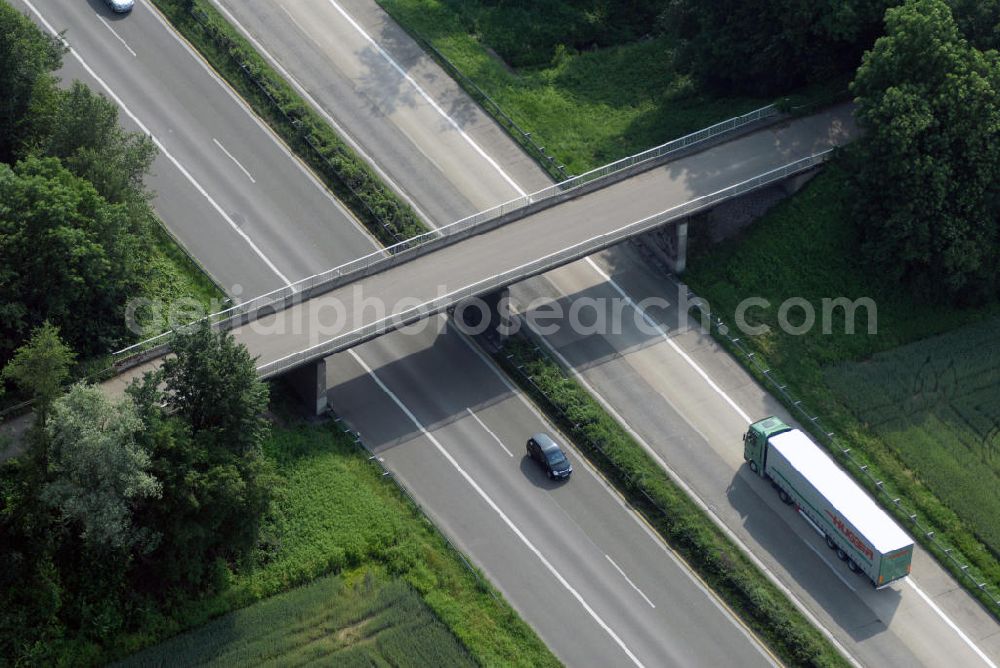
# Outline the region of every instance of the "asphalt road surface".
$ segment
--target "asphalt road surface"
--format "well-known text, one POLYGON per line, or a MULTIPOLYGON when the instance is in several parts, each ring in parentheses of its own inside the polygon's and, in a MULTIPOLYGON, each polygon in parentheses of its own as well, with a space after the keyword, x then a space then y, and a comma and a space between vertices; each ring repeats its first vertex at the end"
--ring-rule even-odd
POLYGON ((137 3, 136 11, 121 17, 110 12, 101 0, 83 0, 57 3, 34 0, 14 0, 13 4, 49 29, 63 32, 74 53, 64 55, 63 81, 80 79, 127 110, 120 114, 125 127, 152 134, 161 150, 147 184, 161 195, 154 200, 154 207, 183 245, 194 254, 229 295, 238 300, 267 292, 308 275, 333 259, 344 261, 371 251, 374 245, 353 218, 248 109, 190 48, 145 3, 137 3))
MULTIPOLYGON (((550 490, 514 455, 496 455, 500 443, 519 455, 519 444, 528 433, 550 428, 496 376, 494 369, 462 341, 447 336, 428 339, 426 351, 413 350, 421 338, 389 336, 334 359, 329 372, 347 377, 351 363, 364 371, 364 381, 352 383, 346 397, 366 410, 383 406, 365 418, 345 401, 343 413, 386 453, 386 460, 401 463, 396 472, 425 503, 442 490, 452 490, 430 512, 485 570, 561 659, 573 665, 768 664, 770 660, 727 611, 669 556, 662 545, 575 456, 579 470, 571 484, 550 490), (410 410, 417 421, 427 421, 425 434, 401 407, 393 413, 394 397, 406 402, 422 396, 424 402, 410 410), (397 436, 411 432, 414 436, 393 447, 367 427, 378 426, 397 436), (460 407, 471 408, 462 422, 430 423, 460 407), (469 404, 469 384, 480 389, 480 399, 496 398, 489 407, 469 404)), ((96 1, 56 7, 36 5, 33 16, 58 30, 68 29, 67 37, 87 65, 180 163, 157 161, 157 207, 165 221, 213 274, 247 287, 261 281, 261 291, 281 284, 265 257, 290 279, 292 266, 309 274, 372 249, 369 240, 346 219, 335 225, 335 204, 293 223, 277 215, 302 211, 317 184, 300 172, 294 194, 264 186, 265 174, 291 178, 300 170, 216 80, 189 93, 207 72, 201 63, 162 25, 147 2, 140 0, 130 16, 115 21, 96 1), (261 250, 234 260, 242 235, 226 236, 234 210, 247 212, 246 236, 261 250), (298 224, 323 220, 321 239, 294 234, 298 224), (219 128, 187 142, 174 139, 202 127, 201 113, 219 128), (248 198, 275 216, 251 217, 242 202, 248 198), (255 140, 252 131, 264 134, 252 157, 240 149, 255 140), (199 206, 210 198, 220 204, 212 218, 199 206), (248 119, 252 122, 234 137, 222 131, 248 119), (133 67, 150 67, 142 78, 127 75, 129 58, 133 67), (176 121, 201 104, 209 105, 182 125, 176 121), (249 181, 227 201, 234 178, 249 181), (215 155, 215 137, 234 157, 215 155), (102 51, 112 45, 137 52, 102 51), (235 164, 238 160, 254 177, 255 183, 235 164), (273 149, 272 163, 260 157, 273 149)), ((65 74, 97 83, 69 56, 65 74)))
MULTIPOLYGON (((771 490, 743 472, 738 438, 749 419, 783 411, 740 367, 699 331, 654 340, 595 336, 552 342, 599 395, 607 399, 721 521, 743 542, 855 660, 866 665, 994 665, 1000 656, 1000 626, 918 547, 911 580, 880 592, 870 591, 829 555, 802 521, 774 502, 771 490)), ((217 0, 314 101, 351 132, 389 177, 441 224, 547 184, 542 173, 525 165, 525 158, 429 59, 369 0, 217 0), (454 137, 455 127, 445 117, 450 109, 460 111, 453 118, 477 146, 464 146, 454 137)), ((607 297, 620 294, 596 269, 614 277, 617 285, 637 300, 650 294, 675 299, 673 287, 619 248, 588 261, 574 263, 512 290, 559 299, 588 290, 607 297)), ((456 536, 480 564, 497 546, 452 504, 435 498, 435 492, 454 472, 439 464, 430 473, 400 458, 386 457, 390 465, 452 536, 456 536)), ((563 657, 541 616, 517 578, 487 567, 488 574, 563 657)), ((487 377, 472 357, 453 351, 434 366, 435 396, 448 392, 448 380, 454 377, 487 377)), ((363 433, 379 433, 381 416, 346 412, 343 397, 333 388, 334 405, 363 433)), ((423 388, 426 377, 407 381, 423 388)), ((365 359, 372 344, 357 349, 365 359)), ((650 314, 669 321, 670 313, 650 314)), ((375 343, 384 346, 394 335, 375 343)))

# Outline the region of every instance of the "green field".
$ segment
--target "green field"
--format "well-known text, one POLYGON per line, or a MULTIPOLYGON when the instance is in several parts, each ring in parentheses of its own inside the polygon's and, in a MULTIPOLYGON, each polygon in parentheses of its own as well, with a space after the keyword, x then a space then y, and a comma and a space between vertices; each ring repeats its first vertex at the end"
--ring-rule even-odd
POLYGON ((468 0, 377 0, 406 29, 429 42, 499 104, 501 108, 574 175, 772 102, 764 99, 717 97, 701 92, 688 76, 679 72, 674 60, 675 45, 650 25, 627 27, 613 31, 609 21, 608 36, 593 35, 585 29, 588 17, 580 17, 568 2, 546 2, 528 11, 505 7, 504 3, 485 3, 468 0), (579 50, 572 46, 572 37, 581 42, 579 50), (543 32, 546 24, 552 27, 552 33, 543 32), (594 43, 602 48, 589 48, 594 43))
POLYGON ((767 298, 771 307, 750 309, 749 324, 770 326, 770 332, 755 336, 736 334, 821 421, 870 466, 870 473, 883 481, 945 541, 983 578, 1000 588, 999 550, 1000 522, 996 493, 1000 466, 997 461, 998 376, 995 340, 1000 304, 973 309, 917 301, 901 286, 888 283, 861 262, 858 238, 845 200, 846 176, 834 163, 796 196, 785 201, 736 238, 712 247, 693 237, 686 281, 695 293, 709 302, 713 313, 732 326, 738 302, 751 295, 767 298), (871 297, 877 305, 877 333, 868 335, 864 316, 856 319, 856 334, 845 334, 843 311, 836 311, 828 335, 818 326, 803 336, 782 333, 778 325, 778 306, 789 297, 804 297, 820 315, 822 298, 871 297))
POLYGON ((221 617, 198 629, 181 635, 129 658, 120 666, 282 666, 320 664, 348 667, 377 666, 419 667, 424 666, 475 666, 474 661, 426 605, 415 590, 404 582, 374 575, 367 571, 348 582, 342 576, 327 576, 307 585, 221 617))
POLYGON ((980 323, 876 355, 870 359, 842 364, 826 370, 829 384, 844 404, 869 429, 882 438, 949 506, 976 528, 979 538, 1000 555, 1000 442, 1000 349, 997 345, 1000 318, 992 318, 980 323))
MULTIPOLYGON (((365 457, 351 439, 332 424, 304 424, 293 418, 282 418, 290 423, 274 427, 265 448, 280 477, 274 507, 264 526, 253 564, 236 575, 227 575, 229 585, 217 595, 180 605, 166 615, 148 620, 143 632, 121 639, 111 651, 119 658, 156 642, 327 575, 369 572, 378 585, 367 601, 357 600, 365 591, 345 590, 347 610, 339 610, 332 601, 327 612, 331 619, 348 619, 354 606, 378 609, 377 593, 385 590, 395 606, 414 605, 402 590, 414 591, 425 607, 480 665, 551 666, 559 664, 533 631, 486 582, 469 570, 428 519, 365 457)), ((397 625, 399 632, 386 633, 384 651, 418 654, 427 650, 421 637, 397 625)), ((313 651, 290 631, 274 635, 274 648, 286 647, 290 653, 313 651)), ((281 602, 230 619, 251 625, 286 604, 281 602)), ((258 651, 237 637, 232 651, 258 651)), ((398 613, 388 610, 383 620, 392 621, 398 613)), ((299 593, 306 601, 322 594, 299 593)), ((400 665, 393 660, 373 665, 400 665)), ((341 587, 335 582, 316 586, 341 587)))

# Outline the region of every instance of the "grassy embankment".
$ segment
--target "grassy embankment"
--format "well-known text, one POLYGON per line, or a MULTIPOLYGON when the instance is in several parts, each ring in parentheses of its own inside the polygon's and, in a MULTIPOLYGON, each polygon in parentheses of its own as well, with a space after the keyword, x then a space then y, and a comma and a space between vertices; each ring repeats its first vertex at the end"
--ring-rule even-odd
MULTIPOLYGON (((410 34, 429 43, 490 98, 557 161, 565 164, 567 173, 578 174, 768 104, 775 100, 745 97, 721 97, 704 91, 678 66, 673 40, 648 24, 617 26, 610 20, 598 39, 600 48, 571 48, 572 39, 590 42, 589 30, 584 26, 592 17, 578 16, 571 3, 545 2, 527 12, 519 7, 468 0, 376 0, 410 34)), ((788 99, 791 105, 800 105, 831 98, 846 87, 843 80, 799 92, 788 99)))
MULTIPOLYGON (((737 238, 713 247, 701 247, 694 237, 686 282, 731 327, 738 302, 749 296, 765 297, 772 306, 748 311, 750 324, 767 324, 771 331, 758 336, 737 335, 820 420, 822 425, 869 464, 869 471, 908 506, 915 507, 921 524, 930 526, 941 540, 972 565, 971 574, 1000 590, 1000 499, 995 492, 1000 486, 1000 361, 995 343, 1000 322, 1000 304, 974 309, 919 302, 903 286, 887 283, 863 264, 846 200, 846 177, 834 164, 798 195, 780 205, 737 238), (823 298, 848 298, 871 297, 877 305, 877 333, 868 335, 865 309, 858 310, 855 334, 845 334, 843 310, 836 310, 829 335, 818 325, 801 337, 782 332, 778 325, 778 307, 787 297, 802 297, 812 303, 820 323, 823 298)), ((794 308, 789 320, 798 325, 803 311, 794 308)), ((910 525, 906 513, 898 514, 904 526, 910 525)))
POLYGON ((451 661, 489 665, 554 666, 558 663, 534 633, 489 585, 467 568, 429 520, 363 455, 350 438, 333 425, 295 424, 274 428, 265 449, 280 474, 276 505, 264 528, 254 568, 234 576, 223 592, 172 611, 142 633, 120 641, 116 654, 148 646, 151 641, 214 621, 188 635, 178 637, 141 654, 145 657, 165 656, 174 650, 195 651, 194 645, 207 641, 202 657, 218 660, 242 656, 286 662, 309 655, 323 661, 372 660, 378 665, 421 665, 454 665, 451 661), (291 589, 287 595, 246 607, 291 589), (297 610, 295 618, 284 615, 290 609, 297 610), (436 656, 444 661, 421 661, 436 656))

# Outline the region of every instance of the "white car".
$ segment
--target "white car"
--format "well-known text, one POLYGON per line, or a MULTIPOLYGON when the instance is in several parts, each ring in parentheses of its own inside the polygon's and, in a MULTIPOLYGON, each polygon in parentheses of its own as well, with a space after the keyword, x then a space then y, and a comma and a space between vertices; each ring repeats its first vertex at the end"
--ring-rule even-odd
POLYGON ((134 0, 105 0, 105 2, 112 11, 116 13, 129 13, 133 8, 134 4, 134 0))

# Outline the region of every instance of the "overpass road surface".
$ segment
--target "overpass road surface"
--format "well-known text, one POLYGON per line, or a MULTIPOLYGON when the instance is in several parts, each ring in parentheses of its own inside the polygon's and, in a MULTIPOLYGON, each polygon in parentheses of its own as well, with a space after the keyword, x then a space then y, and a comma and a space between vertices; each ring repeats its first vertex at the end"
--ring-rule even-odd
MULTIPOLYGON (((923 550, 917 549, 912 582, 885 592, 867 591, 823 550, 797 519, 741 470, 739 439, 747 418, 785 411, 705 335, 694 329, 666 338, 627 332, 620 341, 598 336, 548 340, 599 396, 604 397, 710 509, 859 662, 868 665, 995 665, 1000 659, 1000 627, 923 550)), ((380 168, 434 220, 451 221, 549 183, 454 83, 370 0, 215 0, 317 105, 358 140, 380 168), (472 148, 444 116, 453 111, 451 118, 477 146, 472 148)), ((511 294, 524 302, 538 295, 561 300, 585 293, 606 298, 620 296, 619 287, 637 301, 652 294, 674 300, 677 292, 620 246, 586 261, 574 263, 515 287, 511 294), (616 280, 613 285, 597 269, 616 280)), ((393 471, 408 482, 418 497, 481 564, 490 551, 484 534, 460 521, 453 506, 434 497, 439 476, 425 473, 421 462, 387 458, 393 471)), ((479 363, 456 348, 429 373, 479 377, 479 363)), ((335 404, 363 433, 381 434, 380 415, 346 410, 345 398, 335 385, 331 395, 335 404)), ((533 609, 515 576, 486 569, 522 611, 533 609)), ((330 376, 353 377, 362 371, 341 353, 329 370, 330 376)), ((653 312, 650 317, 676 325, 677 314, 653 312)), ((364 358, 369 347, 356 351, 364 358)))
MULTIPOLYGON (((496 375, 495 369, 448 329, 442 336, 429 329, 424 336, 388 336, 333 359, 331 374, 345 378, 344 411, 367 436, 424 503, 438 493, 431 514, 468 551, 562 660, 572 665, 767 664, 772 661, 726 610, 668 555, 663 546, 583 464, 573 484, 549 490, 517 458, 523 434, 551 428, 496 375), (439 420, 463 406, 462 420, 439 420)), ((114 20, 97 1, 54 6, 15 2, 46 27, 65 34, 84 64, 68 56, 64 75, 80 77, 96 88, 102 80, 116 100, 132 112, 137 126, 150 129, 176 160, 157 160, 157 210, 172 229, 214 274, 230 269, 232 282, 272 289, 283 283, 263 258, 277 257, 309 274, 362 253, 373 246, 347 219, 333 225, 335 205, 327 201, 325 216, 304 218, 321 222, 330 246, 303 248, 319 242, 295 235, 292 221, 310 198, 328 197, 254 121, 234 138, 221 132, 249 119, 247 112, 163 24, 145 0, 125 20, 114 20), (208 104, 206 123, 219 123, 217 130, 186 143, 175 138, 173 115, 183 118, 189 105, 208 104), (245 235, 228 236, 232 214, 246 197, 276 213, 265 220, 274 229, 245 225, 245 235), (230 157, 199 154, 215 137, 256 178, 252 183, 230 157), (298 174, 294 199, 267 181, 298 174), (114 77, 126 60, 141 76, 114 77), (261 152, 256 164, 239 149, 246 144, 261 152), (239 243, 254 243, 263 254, 244 253, 239 243), (235 188, 232 202, 221 204, 228 188, 235 188), (209 197, 220 205, 202 208, 209 197), (121 51, 102 51, 110 44, 121 51)), ((201 119, 192 117, 190 131, 196 131, 201 119)))

